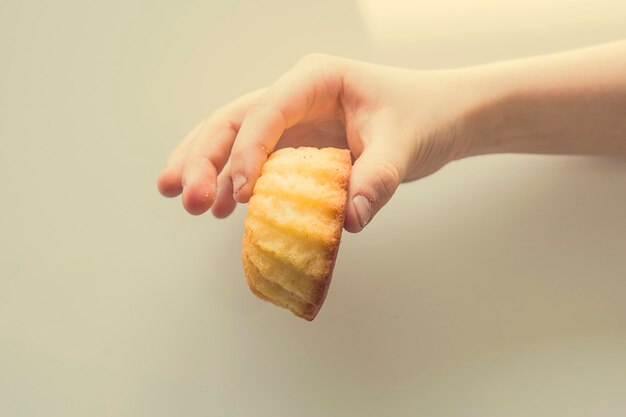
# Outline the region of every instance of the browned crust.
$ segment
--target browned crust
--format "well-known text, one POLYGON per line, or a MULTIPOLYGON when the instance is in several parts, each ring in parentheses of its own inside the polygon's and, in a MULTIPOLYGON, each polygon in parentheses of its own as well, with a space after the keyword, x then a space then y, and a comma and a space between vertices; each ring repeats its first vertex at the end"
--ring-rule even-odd
MULTIPOLYGON (((323 301, 324 295, 323 293, 325 288, 326 276, 315 278, 308 276, 305 279, 310 283, 310 297, 306 297, 298 296, 294 290, 287 287, 288 286, 283 287, 288 290, 294 291, 294 296, 296 296, 304 302, 317 304, 323 301)), ((263 276, 263 274, 254 263, 249 254, 251 245, 254 246, 255 244, 250 237, 244 239, 243 246, 243 254, 247 257, 247 261, 258 271, 259 275, 263 276)), ((288 266, 293 269, 297 269, 292 265, 288 266)), ((263 250, 256 247, 256 250, 263 250)), ((332 271, 332 265, 329 265, 332 271)))
MULTIPOLYGON (((262 292, 259 288, 255 279, 263 279, 273 285, 277 285, 260 274, 254 265, 246 255, 246 249, 248 244, 253 244, 253 238, 247 228, 244 227, 243 249, 242 256, 244 273, 250 289, 257 297, 270 302, 280 307, 289 309, 292 313, 309 321, 315 318, 324 302, 327 295, 338 253, 341 235, 342 236, 346 202, 344 202, 333 207, 336 212, 335 223, 337 226, 333 234, 324 244, 326 257, 331 261, 318 281, 320 283, 316 287, 315 295, 312 304, 302 300, 307 305, 301 310, 283 305, 262 292)), ((337 177, 343 180, 337 185, 347 191, 351 166, 351 159, 348 151, 330 148, 326 148, 328 153, 328 151, 341 153, 340 159, 344 159, 343 172, 338 172, 337 177)))
POLYGON ((250 261, 244 253, 243 258, 243 265, 248 285, 252 293, 258 297, 279 307, 289 309, 294 314, 309 321, 313 320, 320 308, 321 304, 307 302, 303 300, 298 301, 303 304, 302 308, 298 309, 280 303, 276 300, 266 295, 259 287, 258 283, 262 282, 267 286, 278 286, 278 285, 264 278, 250 261))

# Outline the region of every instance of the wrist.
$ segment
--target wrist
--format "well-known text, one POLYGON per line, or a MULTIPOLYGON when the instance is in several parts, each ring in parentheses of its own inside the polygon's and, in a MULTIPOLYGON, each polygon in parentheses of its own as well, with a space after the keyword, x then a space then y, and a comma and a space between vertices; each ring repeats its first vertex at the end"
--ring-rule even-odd
POLYGON ((456 81, 455 95, 457 100, 461 100, 462 104, 459 118, 456 124, 455 133, 457 148, 455 159, 462 159, 468 157, 486 154, 502 152, 503 146, 501 135, 497 132, 499 116, 498 115, 498 104, 506 94, 498 84, 496 75, 490 71, 483 71, 478 68, 463 68, 465 69, 453 70, 456 81))

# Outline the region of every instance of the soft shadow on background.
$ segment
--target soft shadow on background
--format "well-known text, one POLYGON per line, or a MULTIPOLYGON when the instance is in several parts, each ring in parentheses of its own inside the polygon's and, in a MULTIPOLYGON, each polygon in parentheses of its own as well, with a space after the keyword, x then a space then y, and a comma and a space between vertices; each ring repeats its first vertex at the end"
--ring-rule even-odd
POLYGON ((387 64, 418 68, 454 67, 557 51, 626 37, 624 2, 598 0, 591 8, 564 1, 532 2, 442 1, 416 4, 402 1, 316 2, 172 2, 112 1, 99 5, 67 0, 53 3, 4 1, 0 6, 0 44, 3 70, 0 79, 0 169, 3 204, 0 225, 0 416, 243 416, 397 416, 412 415, 551 416, 624 415, 626 411, 626 162, 608 159, 500 155, 462 160, 419 182, 402 186, 393 200, 361 235, 345 234, 328 300, 317 319, 309 324, 250 295, 241 271, 240 244, 245 206, 225 221, 186 215, 177 200, 164 200, 156 192, 155 179, 168 153, 187 130, 210 111, 245 92, 269 84, 307 52, 322 52, 387 64))

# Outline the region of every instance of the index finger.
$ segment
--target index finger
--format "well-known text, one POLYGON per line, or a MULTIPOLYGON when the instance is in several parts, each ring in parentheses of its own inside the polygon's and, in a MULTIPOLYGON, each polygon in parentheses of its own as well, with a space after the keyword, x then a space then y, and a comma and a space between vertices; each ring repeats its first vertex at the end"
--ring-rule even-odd
POLYGON ((337 99, 341 90, 341 73, 337 67, 337 60, 315 55, 305 58, 283 76, 261 97, 248 110, 234 142, 231 155, 231 173, 235 200, 241 203, 248 201, 263 164, 276 145, 285 130, 304 120, 326 117, 335 113, 337 106, 337 99))

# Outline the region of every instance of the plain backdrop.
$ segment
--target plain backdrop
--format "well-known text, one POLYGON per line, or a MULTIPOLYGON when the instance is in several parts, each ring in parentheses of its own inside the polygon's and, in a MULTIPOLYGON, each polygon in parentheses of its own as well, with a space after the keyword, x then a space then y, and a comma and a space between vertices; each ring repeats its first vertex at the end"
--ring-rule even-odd
POLYGON ((479 157, 454 163, 429 178, 401 187, 393 200, 360 235, 344 235, 330 293, 318 318, 311 324, 255 298, 246 287, 240 259, 243 207, 227 220, 186 215, 179 201, 160 198, 154 182, 169 152, 186 131, 215 108, 252 89, 268 85, 307 52, 322 52, 390 65, 418 68, 450 68, 552 52, 626 38, 626 4, 623 0, 571 1, 295 1, 29 1, 3 0, 0 4, 0 399, 0 416, 451 416, 626 416, 626 162, 610 159, 508 155, 479 157))

